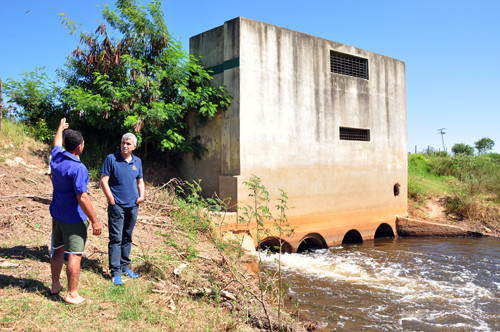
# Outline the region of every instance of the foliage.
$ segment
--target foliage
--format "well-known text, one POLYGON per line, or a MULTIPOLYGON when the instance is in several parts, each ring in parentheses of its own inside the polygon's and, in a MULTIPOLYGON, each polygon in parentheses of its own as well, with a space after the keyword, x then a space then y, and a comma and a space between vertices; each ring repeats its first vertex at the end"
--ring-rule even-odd
POLYGON ((445 151, 440 151, 440 150, 430 146, 426 149, 422 150, 421 154, 429 156, 432 155, 446 156, 449 154, 445 151))
POLYGON ((50 128, 57 128, 60 118, 64 117, 64 107, 60 100, 60 90, 54 81, 51 81, 42 68, 35 68, 34 72, 25 72, 20 80, 16 80, 9 78, 5 84, 5 89, 10 98, 9 101, 13 110, 13 115, 18 119, 24 120, 32 129, 36 137, 44 142, 50 142, 53 138, 55 134, 50 128))
POLYGON ((487 215, 481 202, 485 199, 500 200, 500 166, 497 154, 484 154, 477 156, 471 156, 463 154, 457 154, 452 157, 443 157, 436 155, 425 156, 417 154, 410 156, 408 162, 409 181, 408 186, 408 197, 415 202, 423 202, 427 195, 434 194, 442 195, 444 191, 449 193, 448 204, 448 211, 464 218, 474 219, 481 218, 487 215))
POLYGON ((455 154, 463 154, 471 156, 474 155, 474 149, 472 146, 462 143, 458 143, 454 145, 453 144, 452 151, 455 154))
POLYGON ((185 153, 202 150, 199 141, 187 139, 186 117, 190 111, 195 113, 199 121, 210 119, 219 111, 227 109, 229 105, 229 98, 224 87, 210 87, 211 77, 203 68, 195 57, 187 54, 182 50, 182 45, 169 34, 163 18, 160 1, 154 1, 146 7, 138 5, 135 0, 118 0, 114 11, 107 6, 104 7, 103 16, 108 25, 101 24, 94 33, 81 33, 80 41, 81 45, 73 52, 60 76, 67 83, 64 92, 64 99, 71 108, 71 117, 79 126, 94 131, 103 139, 101 133, 106 131, 106 138, 117 141, 124 131, 135 132, 139 139, 159 149, 185 153), (108 32, 110 26, 121 39, 112 37, 108 32))
POLYGON ((491 162, 500 165, 500 154, 498 153, 490 153, 482 155, 483 158, 485 158, 491 162))
POLYGON ((478 154, 482 154, 487 152, 491 150, 495 144, 493 140, 489 138, 485 137, 479 140, 475 142, 474 142, 476 150, 477 150, 478 154))

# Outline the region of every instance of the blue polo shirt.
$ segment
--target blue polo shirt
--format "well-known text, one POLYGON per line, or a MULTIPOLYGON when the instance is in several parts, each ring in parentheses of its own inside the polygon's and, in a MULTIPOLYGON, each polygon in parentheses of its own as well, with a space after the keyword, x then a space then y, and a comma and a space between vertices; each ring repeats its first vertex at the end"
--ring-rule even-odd
POLYGON ((89 174, 87 169, 80 159, 67 151, 63 151, 62 146, 55 146, 52 151, 50 164, 52 172, 53 194, 52 201, 49 208, 52 218, 63 223, 69 224, 81 222, 88 219, 79 205, 77 198, 77 194, 87 192, 87 186, 89 179, 89 174))
POLYGON ((105 160, 101 169, 101 174, 109 177, 109 186, 115 200, 116 204, 122 207, 132 207, 136 205, 136 201, 139 197, 137 185, 137 179, 143 178, 142 164, 141 159, 132 154, 132 158, 130 162, 128 162, 122 157, 120 151, 108 155, 105 160))

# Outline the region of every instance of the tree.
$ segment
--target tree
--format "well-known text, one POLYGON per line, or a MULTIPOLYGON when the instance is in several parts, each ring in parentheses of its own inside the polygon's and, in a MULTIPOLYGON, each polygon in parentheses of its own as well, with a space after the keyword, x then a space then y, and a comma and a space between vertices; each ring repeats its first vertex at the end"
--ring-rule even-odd
POLYGON ((493 140, 489 138, 485 137, 486 138, 482 138, 474 143, 475 145, 476 151, 477 149, 478 154, 482 154, 487 152, 488 151, 492 150, 492 149, 495 144, 493 140))
POLYGON ((460 154, 468 155, 469 156, 473 156, 474 154, 474 149, 472 146, 462 143, 458 143, 454 145, 453 144, 452 151, 455 155, 460 154))
POLYGON ((16 118, 26 122, 32 128, 34 133, 37 138, 45 142, 53 141, 54 133, 50 128, 57 128, 60 118, 65 116, 65 109, 61 99, 60 90, 54 81, 50 80, 43 68, 37 68, 32 72, 24 72, 20 80, 8 79, 5 85, 5 89, 9 97, 10 109, 14 110, 13 114, 16 118))
POLYGON ((60 104, 58 101, 58 91, 55 82, 50 80, 43 68, 35 68, 35 71, 21 74, 22 78, 20 80, 8 79, 5 85, 5 89, 10 98, 10 102, 17 105, 14 113, 16 117, 26 120, 28 124, 35 125, 38 119, 46 119, 51 117, 54 110, 60 108, 60 104))
POLYGON ((184 52, 181 44, 169 34, 163 18, 160 0, 153 1, 146 7, 138 5, 135 0, 118 0, 114 12, 106 5, 103 10, 103 18, 121 38, 112 37, 108 33, 108 26, 101 24, 94 33, 81 33, 81 45, 69 57, 65 70, 60 71, 60 77, 67 83, 64 92, 64 100, 71 108, 70 116, 79 126, 95 133, 102 139, 117 140, 124 131, 135 132, 139 139, 160 149, 176 152, 199 152, 201 147, 196 140, 187 140, 186 116, 190 112, 194 112, 200 122, 211 118, 218 112, 228 108, 230 99, 224 86, 216 87, 209 85, 212 78, 204 69, 196 58, 184 52))

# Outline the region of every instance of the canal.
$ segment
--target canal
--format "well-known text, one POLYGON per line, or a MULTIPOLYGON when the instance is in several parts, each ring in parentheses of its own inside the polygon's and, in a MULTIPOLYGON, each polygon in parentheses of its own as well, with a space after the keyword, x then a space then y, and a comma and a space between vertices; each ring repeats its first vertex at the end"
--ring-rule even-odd
MULTIPOLYGON (((500 238, 392 238, 378 240, 357 245, 349 245, 297 254, 282 254, 281 259, 284 280, 288 285, 286 292, 286 302, 289 309, 298 306, 300 315, 316 322, 323 331, 361 330, 372 331, 500 331, 500 238)), ((276 271, 277 253, 264 258, 265 267, 276 271)))

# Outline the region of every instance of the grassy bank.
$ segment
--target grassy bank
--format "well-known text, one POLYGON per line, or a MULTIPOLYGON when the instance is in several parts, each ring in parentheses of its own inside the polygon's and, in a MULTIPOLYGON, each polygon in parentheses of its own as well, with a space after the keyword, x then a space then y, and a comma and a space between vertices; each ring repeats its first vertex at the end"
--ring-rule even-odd
POLYGON ((422 154, 409 155, 408 162, 408 192, 410 213, 418 217, 426 217, 418 212, 424 210, 429 201, 437 201, 441 206, 445 215, 443 222, 459 224, 474 230, 500 233, 500 155, 492 153, 475 156, 456 155, 450 156, 435 154, 426 155, 422 154))

